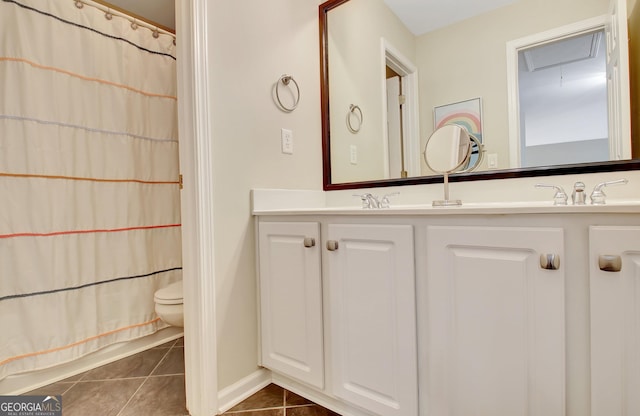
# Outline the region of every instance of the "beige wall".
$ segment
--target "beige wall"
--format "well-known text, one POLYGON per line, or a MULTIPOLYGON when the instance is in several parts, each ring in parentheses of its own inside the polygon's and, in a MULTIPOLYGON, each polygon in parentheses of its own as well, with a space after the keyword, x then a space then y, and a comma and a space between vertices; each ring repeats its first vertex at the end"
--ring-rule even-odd
POLYGON ((381 179, 385 178, 384 167, 387 162, 384 156, 384 115, 383 98, 386 90, 383 86, 384 74, 381 40, 383 38, 413 63, 415 50, 415 38, 381 0, 352 0, 331 11, 329 18, 329 44, 330 112, 332 179, 333 183, 381 179), (359 105, 363 114, 363 122, 360 130, 356 135, 347 129, 346 120, 350 104, 359 105), (358 146, 358 165, 350 163, 350 145, 358 146))
MULTIPOLYGON (((628 1, 629 42, 630 81, 631 105, 631 120, 640 120, 640 83, 639 79, 640 75, 640 7, 635 0, 628 1)), ((632 138, 632 156, 636 158, 640 157, 640 123, 636 123, 632 122, 631 130, 632 138)))
MULTIPOLYGON (((258 188, 322 189, 322 160, 319 83, 318 20, 318 1, 274 0, 267 2, 238 0, 216 2, 208 25, 210 46, 211 114, 214 168, 215 204, 214 218, 217 301, 219 388, 224 388, 257 370, 257 301, 253 219, 250 213, 249 189, 258 188), (300 85, 301 99, 298 109, 288 115, 277 109, 272 98, 272 86, 283 73, 291 73, 300 85), (294 155, 283 155, 280 151, 280 131, 282 127, 292 129, 294 137, 294 155)), ((504 58, 504 44, 492 52, 467 51, 468 62, 454 70, 468 74, 475 70, 487 88, 461 89, 451 97, 441 96, 438 103, 481 95, 485 100, 485 122, 487 135, 507 137, 496 125, 506 122, 506 107, 492 110, 495 101, 506 100, 505 74, 483 73, 484 62, 504 58)), ((457 197, 467 198, 471 190, 488 198, 494 195, 511 200, 551 197, 548 193, 534 191, 532 178, 456 184, 454 188, 457 197)), ((638 181, 640 177, 636 173, 619 172, 609 175, 585 175, 578 177, 542 178, 543 181, 571 186, 574 180, 584 180, 589 187, 600 180, 626 177, 638 181)), ((559 25, 558 17, 570 9, 571 1, 554 2, 558 16, 539 13, 535 7, 530 13, 531 18, 539 17, 550 27, 559 25)), ((406 194, 413 191, 441 197, 442 183, 420 187, 394 188, 406 194)), ((503 23, 512 28, 514 38, 524 36, 532 30, 525 21, 503 23)), ((477 38, 492 36, 493 27, 486 27, 477 31, 477 38)), ((600 8, 601 1, 577 0, 582 4, 600 8)), ((345 191, 343 196, 346 203, 358 203, 351 198, 352 191, 345 191)), ((422 112, 430 116, 429 103, 421 103, 422 112)), ((446 87, 441 93, 455 89, 445 81, 437 81, 446 87)), ((589 16, 574 14, 575 21, 589 16)), ((631 184, 624 191, 630 192, 634 189, 631 184)), ((521 0, 523 4, 530 4, 532 0, 521 0)))
POLYGON ((208 33, 210 54, 211 110, 215 194, 214 201, 215 254, 217 302, 219 388, 224 388, 257 370, 257 354, 256 283, 253 220, 250 213, 249 189, 254 188, 289 188, 322 189, 322 163, 319 84, 318 21, 318 1, 274 0, 266 2, 240 0, 216 2, 212 9, 208 33), (273 85, 283 73, 291 74, 300 86, 301 98, 298 108, 288 115, 277 108, 272 98, 273 85), (280 128, 292 129, 294 138, 294 155, 281 154, 280 128))
POLYGON ((417 63, 420 73, 419 87, 421 115, 420 126, 423 143, 433 130, 433 107, 477 97, 482 97, 483 134, 487 153, 498 153, 499 168, 508 168, 509 162, 506 65, 506 42, 603 14, 607 12, 609 0, 522 0, 511 5, 494 11, 421 36, 417 41, 417 63))

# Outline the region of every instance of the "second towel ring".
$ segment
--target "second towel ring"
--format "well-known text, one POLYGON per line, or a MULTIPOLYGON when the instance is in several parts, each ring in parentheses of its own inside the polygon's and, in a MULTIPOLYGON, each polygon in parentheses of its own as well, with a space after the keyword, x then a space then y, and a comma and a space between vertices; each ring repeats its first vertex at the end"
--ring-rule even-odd
POLYGON ((278 104, 283 111, 287 112, 291 112, 295 110, 300 100, 300 90, 298 85, 294 78, 290 75, 284 74, 277 81, 275 89, 275 93, 278 104), (279 90, 280 82, 285 86, 288 86, 292 81, 295 87, 296 92, 293 104, 289 107, 283 104, 280 97, 279 90))
POLYGON ((363 115, 362 111, 358 105, 350 104, 349 108, 349 112, 347 114, 347 125, 350 132, 355 133, 359 132, 363 122, 363 115), (358 121, 357 128, 352 124, 351 119, 352 115, 356 117, 358 121), (356 114, 356 110, 360 115, 356 114))

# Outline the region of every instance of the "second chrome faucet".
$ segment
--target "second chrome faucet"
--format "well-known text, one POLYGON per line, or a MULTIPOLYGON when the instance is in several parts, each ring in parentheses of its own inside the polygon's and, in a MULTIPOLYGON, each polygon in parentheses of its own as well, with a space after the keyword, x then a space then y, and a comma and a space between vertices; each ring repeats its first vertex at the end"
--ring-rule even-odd
MULTIPOLYGON (((606 196, 602 189, 607 186, 619 184, 628 184, 628 179, 621 179, 619 180, 603 182, 596 185, 590 195, 591 203, 593 205, 602 205, 606 204, 606 196)), ((571 197, 572 205, 586 205, 586 199, 585 184, 579 181, 575 183, 571 197)), ((558 185, 540 184, 536 184, 535 187, 540 188, 553 188, 557 191, 554 195, 554 205, 567 205, 568 201, 568 197, 563 188, 558 185)))

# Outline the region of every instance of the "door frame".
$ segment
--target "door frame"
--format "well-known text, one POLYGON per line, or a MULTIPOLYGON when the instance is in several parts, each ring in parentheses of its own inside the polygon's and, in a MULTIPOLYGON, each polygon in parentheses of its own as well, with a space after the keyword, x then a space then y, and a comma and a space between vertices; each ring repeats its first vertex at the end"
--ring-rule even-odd
POLYGON ((409 177, 420 176, 420 142, 419 119, 418 84, 418 68, 386 39, 381 37, 381 81, 382 101, 383 161, 384 177, 389 179, 389 140, 387 128, 386 67, 388 66, 400 75, 403 94, 406 99, 403 109, 402 127, 404 150, 404 165, 409 177))
POLYGON ((183 271, 185 354, 185 380, 187 408, 192 415, 196 416, 219 414, 216 313, 216 291, 213 220, 214 208, 212 143, 210 139, 212 130, 210 115, 211 99, 208 76, 210 68, 208 24, 214 5, 206 0, 187 1, 176 1, 176 32, 178 41, 177 56, 178 111, 180 146, 179 157, 184 186, 181 192, 181 215, 183 271))
POLYGON ((513 168, 521 168, 520 117, 519 99, 518 88, 518 52, 521 50, 575 36, 580 34, 602 29, 604 31, 607 21, 607 15, 602 15, 563 26, 510 41, 508 41, 506 45, 508 107, 509 166, 513 168))

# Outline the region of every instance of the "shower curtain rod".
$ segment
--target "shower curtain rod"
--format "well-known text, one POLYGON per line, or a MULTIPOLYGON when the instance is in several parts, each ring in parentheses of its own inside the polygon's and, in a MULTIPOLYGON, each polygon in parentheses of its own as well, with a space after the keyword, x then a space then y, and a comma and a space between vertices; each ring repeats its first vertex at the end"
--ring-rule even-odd
POLYGON ((91 0, 90 2, 87 0, 73 0, 77 3, 80 3, 97 8, 102 11, 111 13, 116 12, 119 16, 130 20, 134 19, 137 24, 145 27, 153 31, 157 29, 175 37, 175 30, 129 11, 103 0, 91 0), (99 7, 90 3, 95 3, 103 7, 99 7))

